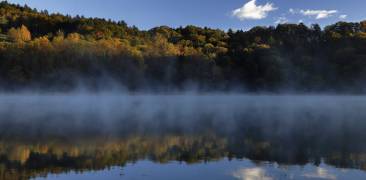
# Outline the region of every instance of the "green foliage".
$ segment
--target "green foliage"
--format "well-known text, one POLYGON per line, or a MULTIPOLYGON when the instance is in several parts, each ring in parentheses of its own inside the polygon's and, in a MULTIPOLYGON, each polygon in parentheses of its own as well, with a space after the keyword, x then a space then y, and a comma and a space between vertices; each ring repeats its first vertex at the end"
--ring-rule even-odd
POLYGON ((366 55, 366 22, 354 23, 341 22, 328 26, 323 31, 317 24, 308 27, 303 24, 281 24, 276 27, 255 27, 248 31, 228 31, 192 26, 173 28, 162 26, 146 31, 142 31, 135 27, 131 27, 122 21, 118 22, 97 18, 74 17, 57 14, 50 14, 45 11, 39 12, 26 6, 13 5, 6 2, 0 2, 0 31, 7 34, 0 34, 0 87, 4 89, 21 86, 25 87, 36 84, 47 87, 62 86, 72 88, 79 79, 85 78, 97 80, 102 74, 106 74, 121 84, 131 89, 141 88, 145 86, 153 87, 162 86, 181 88, 188 83, 195 83, 199 88, 208 89, 228 89, 239 86, 248 90, 264 90, 275 91, 285 89, 294 89, 304 91, 335 91, 340 90, 360 92, 364 90, 362 85, 366 80, 366 69, 364 64, 366 55))

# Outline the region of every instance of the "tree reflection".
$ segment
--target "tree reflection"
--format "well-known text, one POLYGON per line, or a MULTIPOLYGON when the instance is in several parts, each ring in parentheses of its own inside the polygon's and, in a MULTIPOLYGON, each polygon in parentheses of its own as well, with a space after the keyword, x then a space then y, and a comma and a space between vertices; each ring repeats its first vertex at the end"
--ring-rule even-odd
POLYGON ((87 139, 71 141, 67 140, 34 141, 30 143, 11 141, 3 141, 0 146, 0 179, 27 179, 34 177, 45 176, 50 173, 66 173, 72 171, 81 172, 93 170, 101 170, 115 166, 124 166, 126 163, 146 159, 159 163, 166 163, 170 161, 179 161, 189 163, 196 163, 213 161, 223 158, 235 159, 248 158, 254 160, 274 161, 283 164, 304 164, 311 163, 317 165, 322 161, 338 167, 356 168, 366 170, 366 152, 355 149, 351 150, 346 144, 340 148, 330 148, 340 144, 324 144, 319 147, 316 140, 314 144, 308 143, 306 138, 289 146, 273 139, 260 140, 261 135, 253 136, 219 136, 213 133, 198 135, 161 135, 157 136, 151 135, 133 135, 121 138, 87 139))

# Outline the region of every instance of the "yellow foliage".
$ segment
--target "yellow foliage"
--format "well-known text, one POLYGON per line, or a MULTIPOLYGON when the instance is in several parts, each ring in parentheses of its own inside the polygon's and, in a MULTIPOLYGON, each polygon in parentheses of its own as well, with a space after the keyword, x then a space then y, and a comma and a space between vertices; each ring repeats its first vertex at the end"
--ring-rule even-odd
POLYGON ((28 147, 22 146, 18 146, 14 147, 11 151, 9 155, 9 159, 13 161, 17 161, 23 164, 24 163, 27 161, 30 155, 30 149, 28 147))
POLYGON ((23 25, 19 28, 12 28, 8 31, 8 35, 11 40, 15 42, 23 42, 30 41, 31 39, 31 34, 27 27, 23 25))
POLYGON ((181 47, 181 55, 186 56, 193 56, 199 54, 201 54, 198 50, 193 47, 181 47))
POLYGON ((356 34, 356 37, 359 38, 366 39, 366 32, 360 32, 356 34))
POLYGON ((331 37, 334 39, 338 39, 342 38, 342 35, 336 32, 331 32, 331 37))
POLYGON ((222 47, 217 47, 216 52, 217 50, 217 54, 218 53, 224 54, 228 52, 228 48, 222 47))
POLYGON ((73 42, 77 42, 80 41, 81 37, 80 34, 76 33, 72 33, 68 34, 66 39, 69 41, 73 42))
POLYGON ((42 37, 37 38, 32 41, 32 45, 39 48, 43 49, 47 48, 51 48, 51 45, 49 40, 46 36, 42 36, 42 37))
POLYGON ((64 36, 63 32, 59 31, 60 32, 57 32, 56 36, 54 36, 52 41, 55 43, 59 43, 63 41, 64 40, 64 36))
POLYGON ((266 44, 260 44, 256 45, 257 48, 262 49, 270 49, 271 48, 270 45, 266 44))
POLYGON ((163 36, 161 34, 157 34, 147 46, 145 46, 144 50, 146 51, 146 55, 151 56, 175 56, 179 54, 179 53, 178 49, 163 36))

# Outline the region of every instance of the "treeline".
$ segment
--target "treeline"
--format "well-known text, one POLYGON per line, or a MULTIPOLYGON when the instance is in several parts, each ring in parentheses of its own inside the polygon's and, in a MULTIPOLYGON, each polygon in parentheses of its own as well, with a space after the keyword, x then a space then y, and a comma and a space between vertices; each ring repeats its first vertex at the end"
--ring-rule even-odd
POLYGON ((38 88, 44 90, 70 90, 80 86, 95 90, 117 87, 124 87, 129 90, 178 90, 193 86, 199 90, 228 90, 239 89, 249 91, 259 91, 344 92, 365 92, 366 72, 366 21, 355 23, 339 22, 322 29, 316 24, 309 27, 302 24, 280 24, 275 27, 255 27, 248 31, 221 30, 191 26, 175 28, 163 26, 144 31, 127 25, 124 21, 118 22, 96 18, 74 17, 57 14, 50 14, 46 11, 39 12, 26 6, 13 5, 6 2, 0 2, 0 87, 5 90, 28 88, 38 88))

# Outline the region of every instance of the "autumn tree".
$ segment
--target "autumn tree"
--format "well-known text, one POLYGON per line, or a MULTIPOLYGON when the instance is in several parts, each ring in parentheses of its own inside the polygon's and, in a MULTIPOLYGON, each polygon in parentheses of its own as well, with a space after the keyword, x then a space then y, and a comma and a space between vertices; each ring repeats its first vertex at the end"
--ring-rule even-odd
POLYGON ((12 28, 8 31, 8 35, 11 40, 15 42, 26 42, 31 40, 31 33, 26 26, 22 25, 21 27, 17 28, 12 28))

